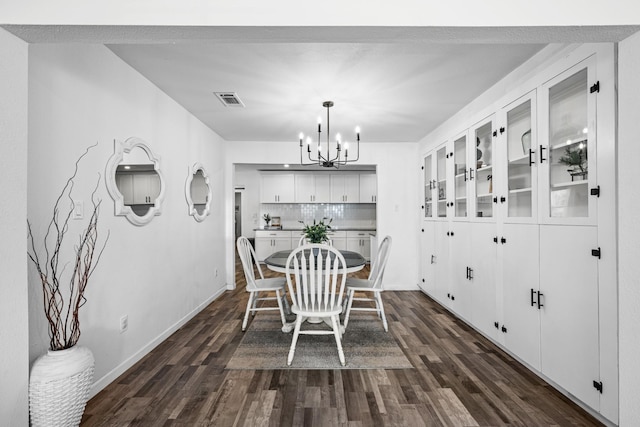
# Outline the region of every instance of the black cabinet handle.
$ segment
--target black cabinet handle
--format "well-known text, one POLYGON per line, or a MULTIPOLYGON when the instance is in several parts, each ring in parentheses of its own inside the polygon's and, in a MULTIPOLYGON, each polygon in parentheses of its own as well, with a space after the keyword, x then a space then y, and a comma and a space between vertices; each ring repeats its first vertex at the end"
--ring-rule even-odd
POLYGON ((506 201, 506 198, 503 196, 500 197, 500 202, 503 203, 507 202, 506 201))
POLYGON ((496 235, 493 239, 494 243, 497 243, 498 242, 498 238, 496 235))
POLYGON ((500 242, 501 240, 501 244, 505 244, 506 242, 506 238, 502 237, 501 236, 500 242))
POLYGON ((469 170, 465 169, 464 174, 464 180, 465 182, 468 181, 468 171, 469 170))
POLYGON ((534 296, 535 292, 533 288, 530 289, 531 293, 530 297, 531 301, 530 302, 532 307, 536 306, 535 305, 534 296))
POLYGON ((469 272, 468 275, 469 280, 473 280, 474 276, 473 275, 473 269, 469 267, 468 268, 469 272))
POLYGON ((539 308, 544 307, 544 304, 541 303, 541 298, 543 295, 539 290, 537 293, 538 297, 537 304, 538 309, 541 309, 539 308))
POLYGON ((543 150, 545 150, 545 146, 544 148, 543 145, 540 145, 540 163, 544 163, 543 162, 548 159, 546 159, 544 158, 544 154, 543 150))
POLYGON ((531 166, 536 163, 535 162, 533 159, 533 153, 535 153, 536 152, 530 149, 529 150, 529 166, 531 166))
POLYGON ((469 179, 470 181, 474 179, 473 172, 473 168, 469 168, 469 179))
POLYGON ((501 330, 503 333, 507 333, 507 328, 503 325, 501 329, 501 330))
POLYGON ((494 327, 497 329, 499 329, 499 324, 498 322, 494 322, 494 327))
POLYGON ((469 267, 466 267, 466 279, 468 280, 470 278, 469 267))
POLYGON ((493 202, 496 203, 498 202, 498 199, 496 195, 493 199, 493 202))

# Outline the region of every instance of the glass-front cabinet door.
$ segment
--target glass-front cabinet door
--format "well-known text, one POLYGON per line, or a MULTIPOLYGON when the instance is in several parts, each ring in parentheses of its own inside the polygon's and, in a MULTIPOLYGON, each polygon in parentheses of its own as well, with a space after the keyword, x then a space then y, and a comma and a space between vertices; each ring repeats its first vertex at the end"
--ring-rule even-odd
POLYGON ((515 222, 528 222, 537 218, 537 138, 535 114, 536 110, 535 101, 535 90, 526 96, 517 100, 506 107, 506 143, 507 165, 507 198, 506 216, 508 221, 515 222))
POLYGON ((463 134, 453 141, 454 178, 453 193, 454 199, 454 218, 467 218, 468 214, 467 189, 467 185, 469 174, 467 163, 467 135, 463 134))
POLYGON ((447 206, 448 202, 447 197, 447 163, 448 155, 446 145, 444 145, 436 151, 436 169, 437 213, 437 217, 447 217, 447 206))
POLYGON ((475 173, 472 173, 475 190, 475 218, 489 218, 494 216, 494 193, 493 189, 494 167, 494 155, 495 151, 494 143, 496 134, 494 130, 493 121, 490 119, 474 127, 471 134, 475 143, 475 154, 476 168, 475 173))
POLYGON ((546 192, 543 202, 543 214, 546 222, 557 223, 575 223, 586 224, 595 223, 595 198, 590 196, 590 188, 595 187, 595 138, 596 134, 595 123, 595 89, 589 85, 595 83, 592 75, 593 67, 587 62, 580 64, 557 77, 543 86, 546 118, 546 123, 542 130, 546 132, 547 145, 540 145, 540 159, 546 192))
POLYGON ((434 214, 434 204, 433 197, 436 181, 434 180, 433 169, 433 155, 429 153, 424 159, 423 169, 424 171, 424 218, 433 218, 434 214))

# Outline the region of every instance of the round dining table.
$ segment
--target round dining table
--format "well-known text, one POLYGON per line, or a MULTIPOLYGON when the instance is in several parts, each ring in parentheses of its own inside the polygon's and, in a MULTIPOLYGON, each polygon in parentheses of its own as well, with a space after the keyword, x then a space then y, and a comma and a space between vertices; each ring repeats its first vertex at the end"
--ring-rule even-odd
MULTIPOLYGON (((286 263, 288 258, 292 251, 293 250, 285 250, 276 252, 267 257, 264 261, 265 264, 270 270, 281 273, 286 273, 286 263)), ((366 261, 362 255, 356 252, 344 250, 338 251, 342 254, 345 260, 346 268, 346 274, 356 272, 364 268, 366 261)))

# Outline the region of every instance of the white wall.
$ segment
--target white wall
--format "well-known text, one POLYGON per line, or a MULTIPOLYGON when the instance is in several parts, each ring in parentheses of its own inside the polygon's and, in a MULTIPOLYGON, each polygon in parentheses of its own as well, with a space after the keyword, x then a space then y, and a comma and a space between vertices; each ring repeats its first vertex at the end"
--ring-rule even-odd
POLYGON ((638 159, 640 159, 640 144, 638 128, 638 119, 640 110, 640 32, 619 44, 619 95, 618 106, 619 110, 618 125, 618 193, 619 199, 618 236, 619 299, 619 358, 620 380, 620 426, 638 425, 640 421, 640 406, 637 401, 640 394, 640 365, 637 358, 640 353, 640 288, 639 284, 640 270, 640 245, 638 241, 640 234, 640 201, 638 188, 638 159))
POLYGON ((28 45, 0 28, 0 117, 0 178, 2 193, 0 200, 0 269, 0 352, 0 419, 5 425, 28 426, 28 381, 29 375, 28 352, 28 295, 26 283, 27 277, 25 226, 25 219, 27 212, 27 141, 28 45))
MULTIPOLYGON (((392 235, 393 245, 385 274, 385 288, 390 289, 417 289, 418 275, 418 247, 420 208, 419 200, 420 192, 420 184, 416 172, 420 166, 417 154, 417 144, 409 143, 360 143, 360 162, 364 164, 377 165, 378 188, 377 219, 377 236, 392 235)), ((283 143, 251 142, 235 142, 227 147, 227 166, 237 163, 269 163, 278 164, 289 163, 294 164, 299 162, 299 150, 296 142, 293 138, 291 142, 283 143)), ((227 181, 233 183, 227 186, 227 220, 228 225, 227 262, 228 272, 227 283, 233 283, 233 218, 233 186, 237 181, 231 168, 227 170, 227 181)))
MULTIPOLYGON (((88 145, 99 143, 80 164, 74 195, 85 204, 85 214, 89 213, 90 192, 114 150, 113 141, 136 136, 146 141, 160 158, 166 186, 163 210, 150 224, 140 227, 132 225, 123 217, 114 217, 114 205, 102 180, 96 194, 103 202, 98 227, 102 238, 110 230, 110 238, 99 265, 90 280, 86 294, 88 301, 80 310, 81 332, 80 344, 89 347, 95 355, 96 365, 94 393, 101 389, 225 289, 225 246, 223 218, 225 189, 222 139, 102 45, 30 45, 29 88, 28 216, 38 236, 42 236, 56 198, 73 168, 74 162, 88 145), (189 166, 200 161, 211 178, 213 188, 211 216, 200 224, 189 216, 185 196, 185 185, 189 166), (129 330, 122 335, 119 331, 119 318, 126 314, 129 319, 129 330)), ((46 351, 48 342, 38 280, 30 265, 29 283, 30 361, 46 351)), ((72 221, 67 237, 72 245, 86 221, 72 221)))
POLYGON ((242 165, 237 165, 235 171, 235 181, 234 185, 244 187, 242 191, 242 235, 249 238, 255 238, 255 233, 254 229, 259 228, 264 222, 257 216, 260 210, 260 176, 258 171, 253 167, 246 167, 242 165))

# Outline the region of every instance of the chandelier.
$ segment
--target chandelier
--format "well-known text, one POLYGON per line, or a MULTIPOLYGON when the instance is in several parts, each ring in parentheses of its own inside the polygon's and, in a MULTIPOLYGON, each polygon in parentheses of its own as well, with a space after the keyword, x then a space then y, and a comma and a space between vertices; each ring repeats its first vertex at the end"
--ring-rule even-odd
POLYGON ((349 147, 347 141, 343 144, 339 133, 336 136, 335 149, 335 155, 331 158, 330 149, 330 130, 329 109, 334 105, 333 101, 326 101, 322 104, 327 110, 327 121, 326 154, 323 154, 324 151, 321 142, 321 118, 318 119, 318 131, 317 148, 311 149, 312 141, 310 136, 306 136, 306 145, 304 134, 300 133, 299 137, 300 151, 300 165, 307 166, 315 165, 329 168, 330 167, 338 168, 339 166, 358 161, 359 155, 360 129, 357 126, 355 130, 357 143, 355 157, 349 158, 349 147), (304 158, 305 144, 308 160, 304 158))

